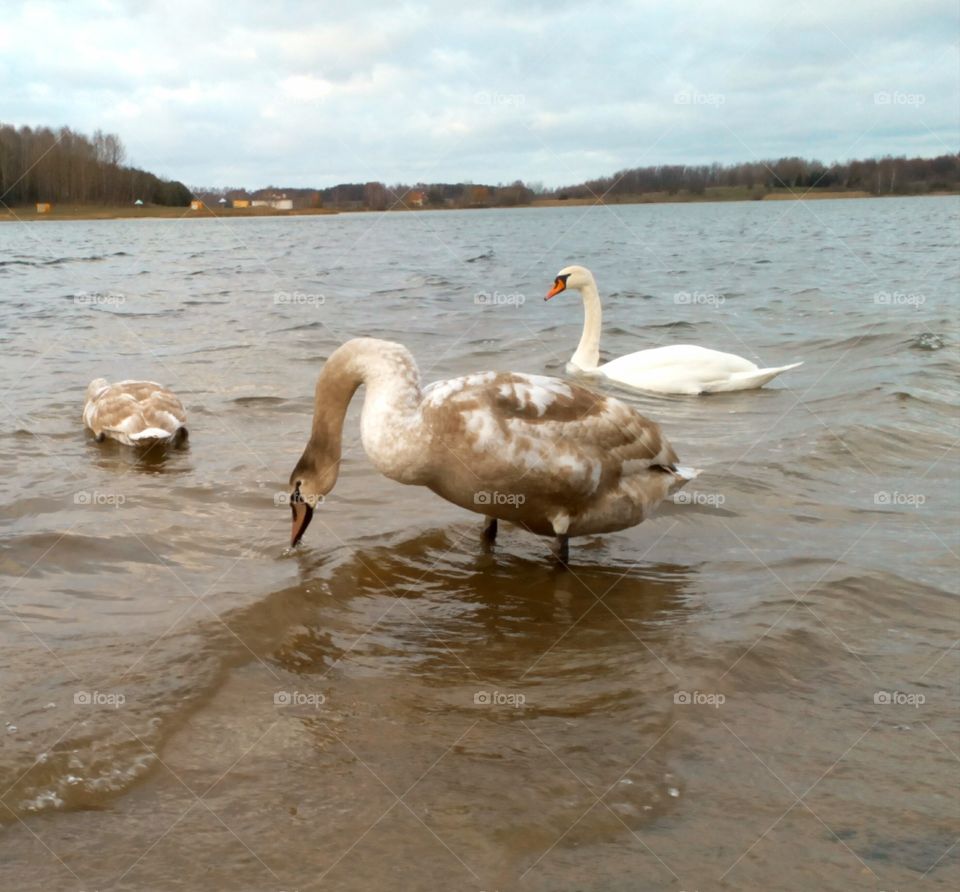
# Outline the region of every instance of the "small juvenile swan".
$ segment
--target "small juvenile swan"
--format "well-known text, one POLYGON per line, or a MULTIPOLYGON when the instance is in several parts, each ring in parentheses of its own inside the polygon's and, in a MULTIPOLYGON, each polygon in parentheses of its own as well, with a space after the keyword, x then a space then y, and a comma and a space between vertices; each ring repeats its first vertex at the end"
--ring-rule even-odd
POLYGON ((368 457, 382 474, 401 483, 425 486, 452 503, 487 517, 484 537, 494 541, 499 519, 513 522, 536 534, 553 537, 555 557, 566 563, 569 537, 622 530, 646 519, 658 504, 700 472, 677 466, 677 456, 657 425, 623 402, 559 379, 511 372, 486 372, 436 382, 421 390, 419 371, 412 355, 402 344, 362 337, 348 341, 331 354, 316 383, 314 416, 309 441, 290 478, 292 519, 291 547, 301 541, 319 501, 334 488, 338 475, 344 419, 351 398, 361 384, 367 385, 361 418, 361 438, 368 457))
POLYGON ((160 443, 177 445, 187 438, 186 417, 184 408, 179 399, 170 391, 155 382, 127 380, 112 384, 99 377, 88 385, 83 415, 84 425, 93 432, 99 442, 108 437, 127 445, 142 447, 160 443))
POLYGON ((692 395, 759 388, 781 373, 797 367, 803 363, 763 369, 745 358, 695 345, 671 345, 638 351, 599 365, 599 346, 602 316, 599 294, 594 277, 587 268, 575 265, 566 267, 557 274, 552 288, 545 297, 547 301, 564 291, 572 289, 580 291, 585 314, 581 340, 569 364, 573 370, 596 374, 625 386, 649 392, 692 395))

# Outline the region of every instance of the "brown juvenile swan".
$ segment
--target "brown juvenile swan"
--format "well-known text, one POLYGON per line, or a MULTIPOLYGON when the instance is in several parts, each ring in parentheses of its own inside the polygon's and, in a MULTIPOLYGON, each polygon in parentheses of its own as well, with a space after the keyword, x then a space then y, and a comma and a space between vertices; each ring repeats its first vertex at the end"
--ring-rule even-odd
POLYGON ((292 519, 291 546, 297 545, 308 527, 317 503, 333 489, 338 476, 344 418, 351 398, 361 384, 367 385, 360 424, 363 446, 374 466, 384 475, 405 484, 424 485, 450 502, 488 517, 484 536, 495 539, 498 520, 511 521, 534 533, 554 538, 554 555, 566 563, 569 537, 622 530, 646 520, 658 503, 696 476, 697 470, 677 467, 677 457, 658 426, 623 402, 559 379, 511 372, 487 372, 436 382, 421 390, 419 372, 412 354, 399 343, 367 338, 350 339, 331 354, 317 380, 311 437, 290 478, 292 519))
POLYGON ((175 445, 187 438, 186 417, 183 405, 174 393, 154 382, 127 380, 112 384, 100 377, 88 385, 83 415, 84 425, 92 431, 98 441, 109 437, 127 445, 142 447, 161 443, 175 445))

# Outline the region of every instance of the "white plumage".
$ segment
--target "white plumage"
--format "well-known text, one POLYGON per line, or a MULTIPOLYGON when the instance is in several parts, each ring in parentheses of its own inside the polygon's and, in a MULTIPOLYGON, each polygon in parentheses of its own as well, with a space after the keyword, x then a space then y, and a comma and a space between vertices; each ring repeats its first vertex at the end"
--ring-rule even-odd
POLYGON ((599 365, 599 345, 602 315, 598 290, 592 273, 583 266, 568 266, 559 272, 546 300, 568 289, 580 291, 585 311, 583 332, 577 349, 568 365, 571 370, 597 375, 627 387, 650 392, 692 395, 759 388, 783 372, 798 367, 802 362, 779 367, 761 368, 743 357, 694 345, 671 345, 638 351, 599 365))

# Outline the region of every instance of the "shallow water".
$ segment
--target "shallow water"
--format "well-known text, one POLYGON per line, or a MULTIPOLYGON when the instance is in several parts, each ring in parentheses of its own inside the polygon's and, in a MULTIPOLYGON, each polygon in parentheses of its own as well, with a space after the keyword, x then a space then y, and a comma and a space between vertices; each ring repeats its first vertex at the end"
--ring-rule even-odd
POLYGON ((957 565, 957 199, 930 198, 824 202, 671 205, 202 221, 47 222, 0 227, 2 539, 0 543, 0 886, 21 889, 631 889, 954 889, 958 878, 957 565), (690 342, 735 352, 766 365, 806 362, 758 392, 675 399, 617 392, 662 424, 682 459, 705 472, 651 522, 615 535, 573 540, 571 572, 553 570, 544 541, 508 528, 491 554, 479 546, 480 517, 375 474, 358 444, 357 399, 348 421, 341 478, 296 552, 288 550, 289 510, 274 503, 306 441, 316 374, 334 346, 357 334, 399 339, 418 356, 425 381, 490 368, 562 375, 579 336, 582 311, 574 294, 542 303, 556 270, 573 261, 592 267, 604 298, 604 358, 663 343, 690 342), (158 379, 182 396, 192 426, 189 449, 146 459, 87 438, 79 420, 85 384, 96 376, 158 379))

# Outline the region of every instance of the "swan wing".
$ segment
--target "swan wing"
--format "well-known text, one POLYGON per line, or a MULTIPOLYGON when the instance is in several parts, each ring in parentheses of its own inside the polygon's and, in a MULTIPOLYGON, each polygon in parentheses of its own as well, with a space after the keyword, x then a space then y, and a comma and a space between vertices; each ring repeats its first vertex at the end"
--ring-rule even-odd
MULTIPOLYGON (((645 473, 655 466, 674 466, 677 457, 657 425, 623 402, 560 379, 517 373, 489 373, 432 384, 424 393, 425 419, 439 448, 449 453, 448 463, 458 461, 480 486, 571 504, 592 496, 625 476, 645 473)), ((456 466, 452 472, 463 478, 456 466)))
POLYGON ((606 377, 629 386, 656 392, 697 393, 712 390, 741 376, 747 376, 758 372, 758 366, 739 356, 694 345, 671 345, 636 352, 616 359, 600 367, 599 371, 606 377))
POLYGON ((756 371, 758 367, 753 363, 737 355, 709 349, 694 345, 670 345, 636 352, 617 358, 601 366, 601 371, 610 372, 658 373, 665 370, 691 372, 705 378, 717 378, 739 373, 756 371))

